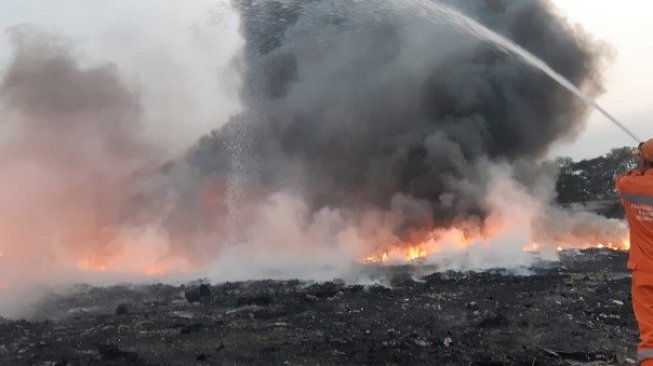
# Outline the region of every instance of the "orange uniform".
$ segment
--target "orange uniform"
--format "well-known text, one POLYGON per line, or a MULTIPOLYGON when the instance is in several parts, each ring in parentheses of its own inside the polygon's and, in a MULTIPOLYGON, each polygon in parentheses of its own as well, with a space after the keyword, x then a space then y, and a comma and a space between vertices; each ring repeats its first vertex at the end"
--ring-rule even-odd
POLYGON ((644 172, 637 170, 618 177, 616 185, 624 206, 630 230, 630 251, 628 263, 628 268, 633 271, 632 284, 632 300, 635 316, 639 325, 641 342, 638 346, 638 360, 645 366, 653 366, 653 168, 644 172))

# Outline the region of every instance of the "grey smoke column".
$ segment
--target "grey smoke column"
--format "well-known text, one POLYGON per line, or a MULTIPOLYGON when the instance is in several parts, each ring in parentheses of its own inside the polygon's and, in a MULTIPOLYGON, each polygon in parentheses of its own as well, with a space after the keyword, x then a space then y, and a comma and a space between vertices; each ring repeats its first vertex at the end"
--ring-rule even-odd
MULTIPOLYGON (((409 13, 389 12, 384 1, 284 1, 242 0, 236 2, 242 17, 242 33, 246 39, 243 98, 246 110, 226 126, 201 140, 187 159, 206 174, 246 174, 260 191, 290 190, 303 196, 315 210, 326 206, 357 212, 369 209, 389 210, 399 215, 398 231, 447 225, 453 221, 485 217, 481 201, 486 189, 485 175, 476 166, 483 161, 529 162, 535 163, 558 139, 574 136, 583 126, 587 108, 547 76, 467 35, 457 33, 449 26, 423 20, 409 13), (230 143, 246 145, 250 170, 234 173, 230 143), (241 136, 236 142, 228 136, 241 136)), ((450 3, 520 44, 593 96, 601 92, 600 68, 603 50, 553 12, 550 2, 543 0, 465 0, 450 3)), ((533 179, 523 171, 524 183, 533 179)))
MULTIPOLYGON (((0 146, 0 171, 4 175, 0 190, 0 222, 11 223, 11 230, 3 231, 3 245, 9 245, 6 251, 15 246, 18 253, 33 253, 31 259, 42 263, 42 272, 53 260, 52 247, 65 248, 75 255, 93 257, 109 257, 115 250, 112 243, 117 229, 133 219, 134 206, 141 206, 132 199, 135 176, 154 155, 155 149, 145 138, 141 123, 142 112, 138 94, 129 89, 119 76, 115 65, 107 64, 89 67, 83 67, 70 40, 34 26, 22 25, 11 28, 7 33, 14 56, 7 65, 0 81, 0 107, 3 111, 0 126, 11 138, 0 146)), ((14 261, 22 267, 32 268, 19 260, 14 261)), ((14 273, 22 273, 23 269, 16 269, 14 273)))

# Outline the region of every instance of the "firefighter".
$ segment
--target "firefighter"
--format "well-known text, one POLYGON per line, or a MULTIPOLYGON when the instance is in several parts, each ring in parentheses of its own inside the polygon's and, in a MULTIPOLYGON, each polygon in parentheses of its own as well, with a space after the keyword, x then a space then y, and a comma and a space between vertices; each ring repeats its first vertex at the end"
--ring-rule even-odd
POLYGON ((640 342, 637 348, 638 360, 642 366, 653 366, 653 139, 640 144, 638 149, 634 152, 638 160, 638 168, 618 177, 616 183, 616 187, 624 206, 630 232, 630 251, 628 263, 628 267, 632 272, 632 285, 631 289, 633 309, 640 330, 640 342))

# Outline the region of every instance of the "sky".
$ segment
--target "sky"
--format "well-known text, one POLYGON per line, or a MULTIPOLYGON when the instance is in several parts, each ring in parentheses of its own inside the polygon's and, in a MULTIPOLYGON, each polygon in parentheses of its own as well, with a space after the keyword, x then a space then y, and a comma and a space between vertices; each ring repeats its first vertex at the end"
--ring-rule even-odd
MULTIPOLYGON (((651 19, 653 4, 650 0, 624 0, 617 2, 610 0, 553 0, 561 11, 571 22, 581 26, 596 38, 608 43, 614 53, 614 58, 605 70, 605 81, 606 93, 596 100, 600 104, 617 118, 642 140, 653 138, 653 106, 651 93, 653 86, 653 75, 650 70, 653 56, 653 23, 651 19)), ((575 158, 587 158, 606 153, 610 148, 632 145, 633 141, 598 113, 593 112, 584 131, 573 143, 564 144, 556 148, 553 154, 571 156, 575 158)))
MULTIPOLYGON (((5 30, 20 23, 33 23, 69 36, 87 58, 118 63, 121 71, 150 86, 142 92, 146 103, 157 108, 148 108, 150 133, 173 149, 182 150, 206 132, 224 123, 229 116, 238 110, 238 80, 228 73, 232 55, 241 44, 236 32, 237 22, 229 8, 227 0, 167 0, 164 7, 159 0, 116 0, 112 1, 90 0, 0 0, 0 30, 5 30), (184 126, 177 122, 184 119, 184 126)), ((564 16, 610 46, 615 56, 605 69, 606 92, 597 101, 643 140, 653 136, 653 104, 649 102, 653 76, 649 71, 649 60, 653 54, 653 24, 650 20, 653 4, 650 0, 623 0, 618 3, 612 0, 552 0, 564 16)), ((585 129, 576 140, 558 145, 551 151, 551 156, 570 156, 577 159, 593 157, 607 152, 612 148, 635 144, 631 139, 598 113, 592 113, 585 129)), ((0 73, 10 55, 5 32, 0 35, 0 73)))

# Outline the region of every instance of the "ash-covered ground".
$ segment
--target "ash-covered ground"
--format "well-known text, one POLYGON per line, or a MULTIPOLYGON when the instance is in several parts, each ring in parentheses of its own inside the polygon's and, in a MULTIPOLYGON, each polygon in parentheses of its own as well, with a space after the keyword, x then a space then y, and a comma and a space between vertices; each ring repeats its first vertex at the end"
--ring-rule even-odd
POLYGON ((385 285, 348 285, 341 282, 313 283, 298 281, 258 281, 210 285, 210 295, 191 305, 183 292, 198 289, 191 285, 179 287, 167 285, 96 287, 77 286, 74 294, 51 296, 37 309, 33 320, 0 320, 0 365, 399 365, 613 365, 633 363, 637 333, 629 296, 630 277, 625 267, 627 254, 603 250, 590 250, 581 252, 565 252, 559 263, 543 263, 531 269, 531 276, 516 275, 500 270, 479 273, 447 272, 415 277, 415 267, 368 267, 374 276, 389 278, 385 285))

